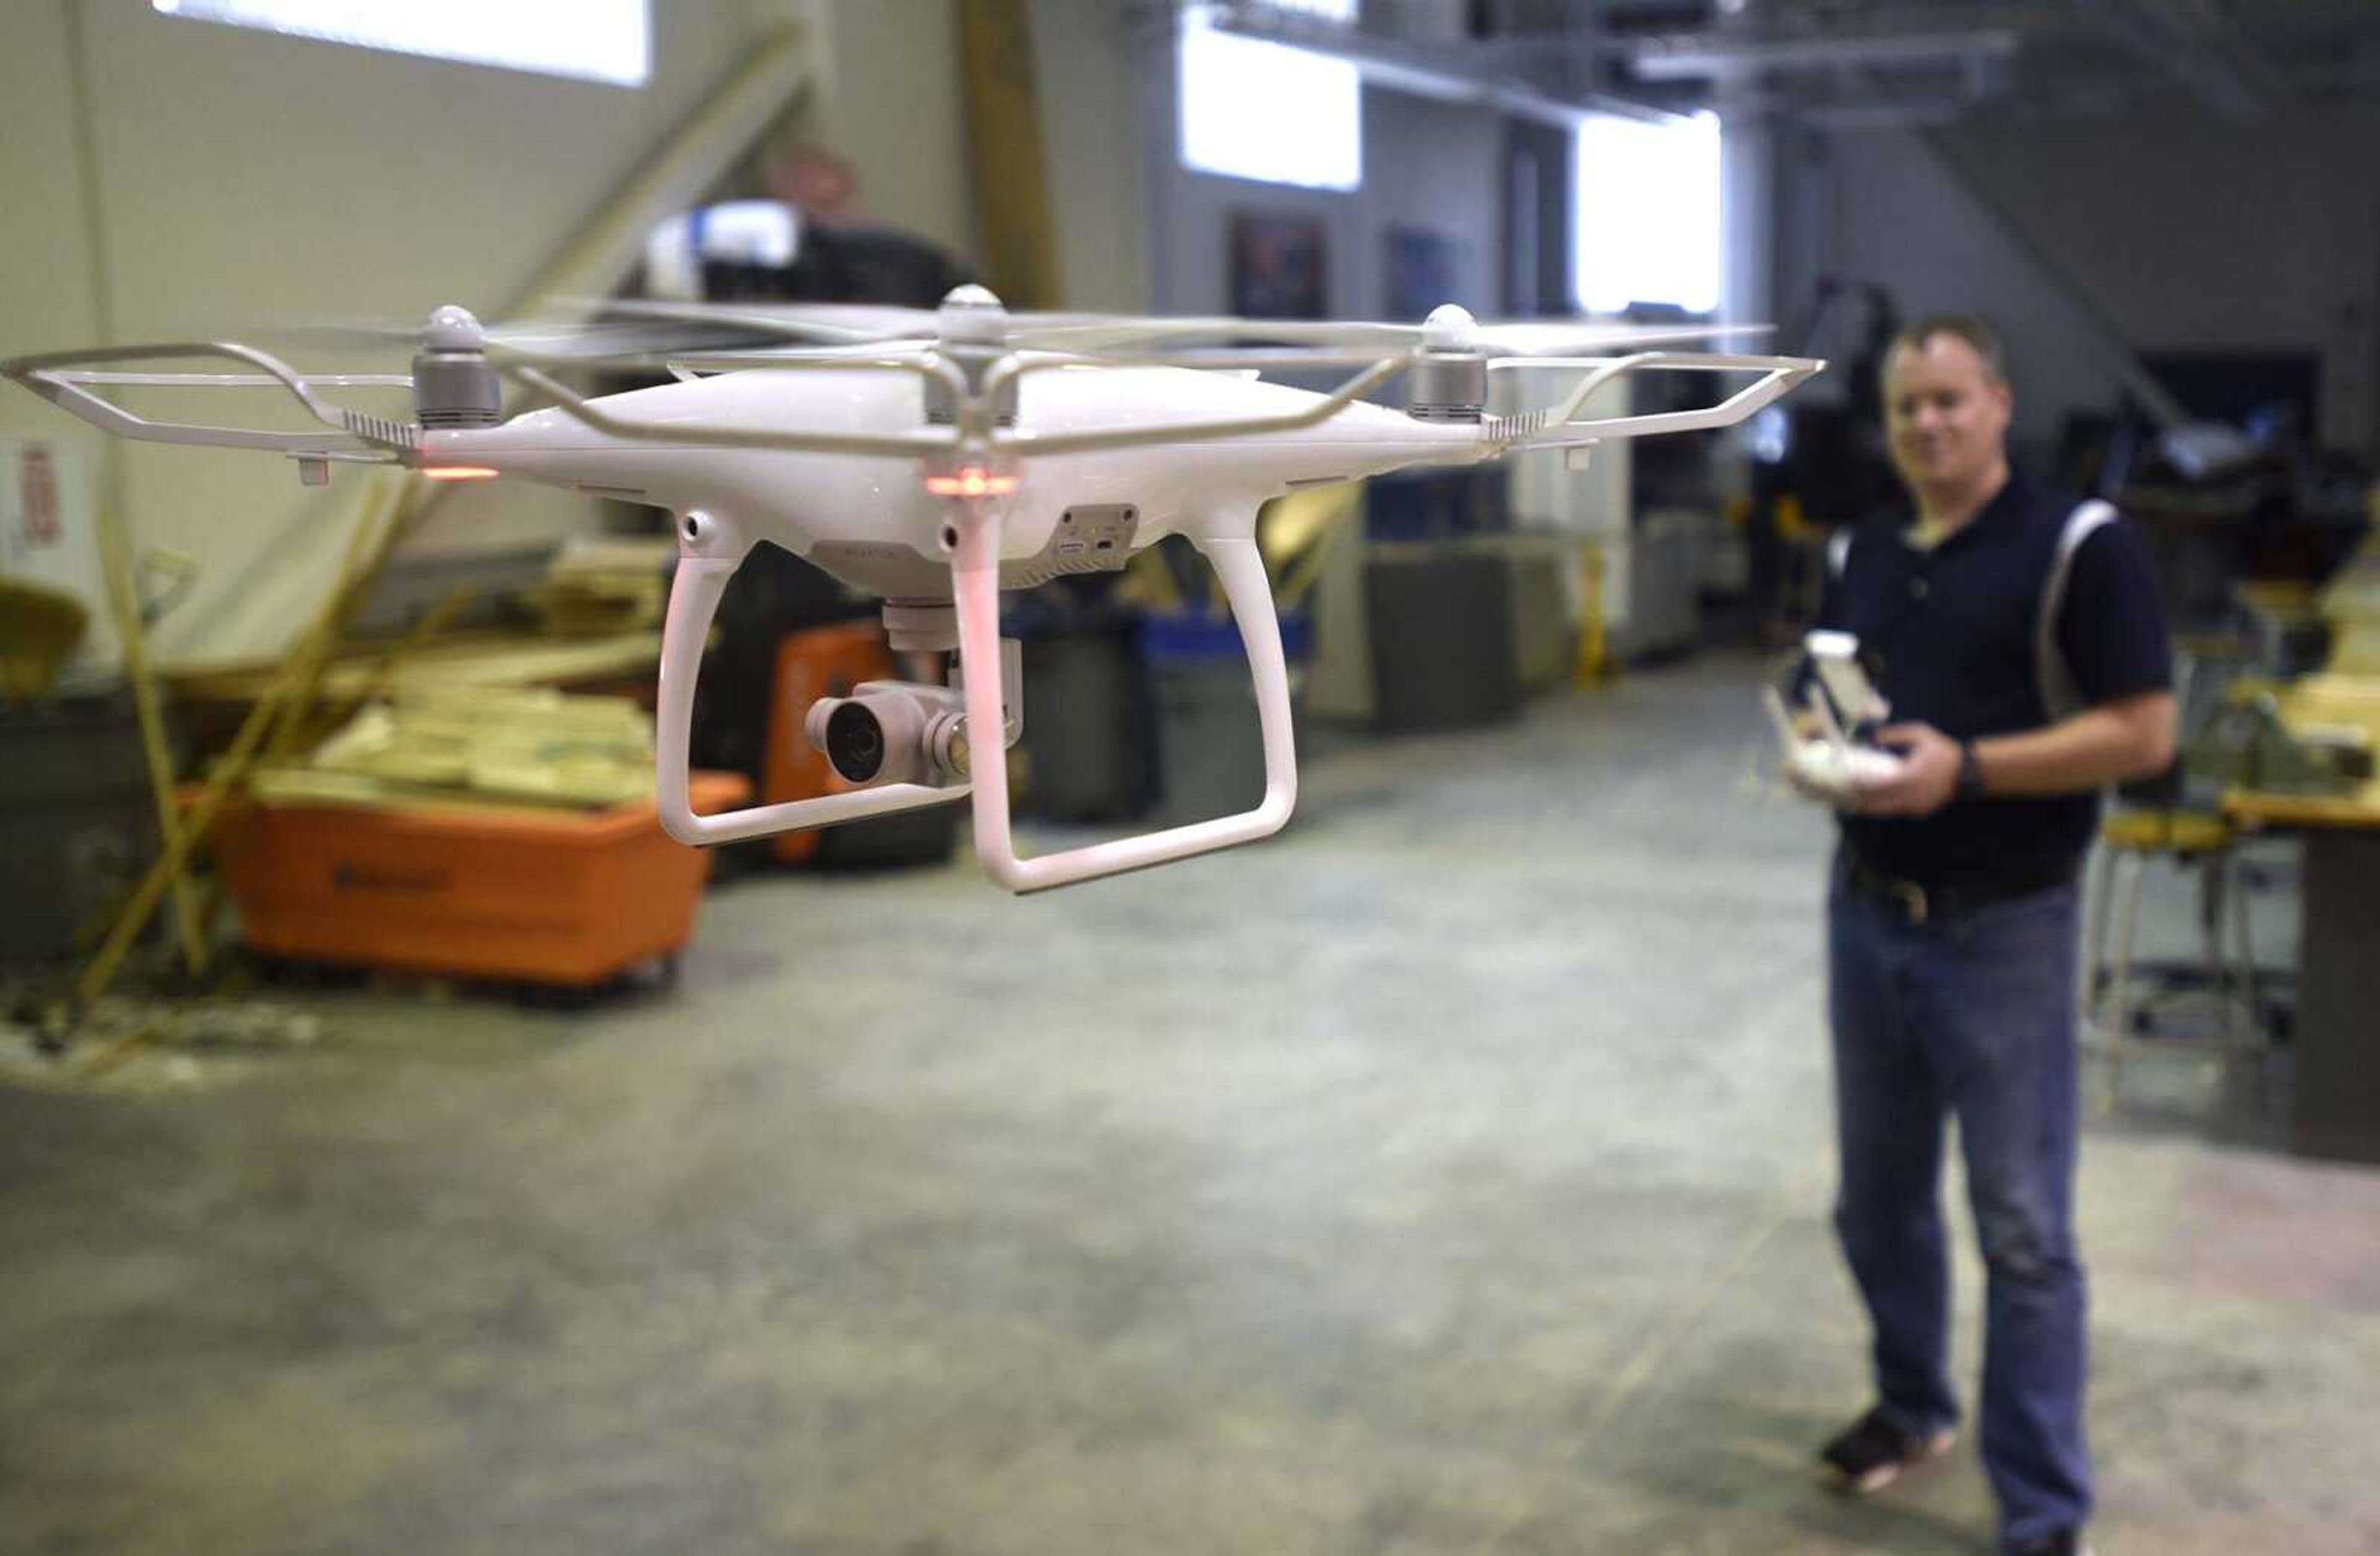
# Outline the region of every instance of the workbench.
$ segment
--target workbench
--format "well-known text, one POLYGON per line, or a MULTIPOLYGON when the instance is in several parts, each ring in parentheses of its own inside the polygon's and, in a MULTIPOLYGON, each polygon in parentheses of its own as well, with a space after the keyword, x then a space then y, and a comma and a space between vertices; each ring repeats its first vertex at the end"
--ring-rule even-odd
MULTIPOLYGON (((2301 925, 2289 1142, 2294 1154, 2380 1165, 2380 783, 2369 783, 2347 796, 2319 796, 2233 790, 2225 796, 2224 811, 2242 832, 2289 832, 2302 838, 2301 925)), ((2380 716, 2380 683, 2359 677, 2313 677, 2282 696, 2284 723, 2336 723, 2380 716)))

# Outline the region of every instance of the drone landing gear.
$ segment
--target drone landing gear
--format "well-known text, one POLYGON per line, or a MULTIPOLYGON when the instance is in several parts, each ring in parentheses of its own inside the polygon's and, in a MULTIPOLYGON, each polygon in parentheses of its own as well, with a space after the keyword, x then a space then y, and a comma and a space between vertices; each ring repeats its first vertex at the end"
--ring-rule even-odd
MULTIPOLYGON (((1216 570, 1240 630, 1254 675, 1267 771, 1266 796, 1255 808, 1234 815, 1026 859, 1017 857, 1013 843, 1005 764, 981 762, 974 775, 973 813, 976 853, 990 875, 1011 892, 1029 893, 1151 866, 1269 836, 1284 824, 1295 803, 1296 773, 1286 665, 1269 581, 1253 536, 1254 512, 1219 517, 1190 536, 1216 570)), ((968 723, 976 729, 994 727, 1002 719, 1004 679, 999 616, 1000 515, 988 505, 970 503, 965 516, 953 524, 952 572, 968 723)))
POLYGON ((710 815, 695 815, 688 801, 688 746, 695 687, 702 651, 718 603, 743 554, 740 543, 703 514, 681 520, 686 541, 669 599, 656 720, 658 811, 665 832, 689 845, 718 844, 902 811, 972 796, 976 854, 994 880, 1014 893, 1035 892, 1152 866, 1269 836, 1283 826, 1295 804, 1296 773, 1286 665, 1267 575, 1253 536, 1254 510, 1203 515, 1186 532, 1215 569, 1238 625, 1254 677, 1266 765, 1266 791, 1258 806, 1242 813, 1029 858, 1014 853, 1005 760, 984 760, 973 733, 999 729, 1002 745, 1014 744, 1021 728, 1017 646, 999 636, 1001 517, 989 504, 959 504, 946 533, 954 606, 890 604, 885 614, 895 649, 958 649, 951 687, 895 681, 866 683, 846 699, 826 699, 812 710, 812 735, 848 780, 868 784, 852 791, 710 815))
MULTIPOLYGON (((735 842, 779 833, 894 813, 962 798, 969 792, 965 783, 892 782, 853 791, 707 815, 694 814, 689 804, 688 751, 695 687, 712 617, 742 555, 707 555, 690 551, 682 555, 673 583, 665 623, 656 715, 657 807, 662 829, 680 842, 695 845, 735 842)), ((690 516, 684 526, 690 541, 707 543, 710 533, 699 516, 690 516)), ((879 687, 899 687, 902 683, 871 683, 879 687)), ((990 663, 999 663, 996 648, 990 663)))

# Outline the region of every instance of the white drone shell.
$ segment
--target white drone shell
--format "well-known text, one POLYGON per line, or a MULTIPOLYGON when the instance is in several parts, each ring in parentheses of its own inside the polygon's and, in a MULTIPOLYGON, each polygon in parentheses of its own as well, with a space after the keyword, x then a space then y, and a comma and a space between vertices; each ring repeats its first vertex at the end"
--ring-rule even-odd
POLYGON ((0 372, 104 431, 140 440, 273 450, 297 458, 304 480, 326 480, 331 461, 400 463, 439 480, 512 475, 656 505, 671 511, 681 553, 665 623, 656 727, 659 819, 686 843, 724 842, 972 796, 978 857, 1011 891, 1038 891, 1269 836, 1286 821, 1297 790, 1286 669, 1267 574, 1253 540, 1258 506, 1282 492, 1424 464, 1459 467, 1526 449, 1584 449, 1603 439, 1722 427, 1740 421, 1824 368, 1813 359, 1664 350, 1701 328, 1631 330, 1559 322, 1484 326, 1451 303, 1415 325, 1011 313, 983 287, 954 289, 936 311, 847 306, 772 311, 661 303, 613 308, 647 329, 681 326, 801 343, 795 348, 671 360, 674 384, 589 398, 545 375, 540 365, 600 366, 603 352, 538 356, 512 334, 501 346, 467 310, 441 308, 419 332, 413 375, 307 376, 264 352, 231 343, 188 343, 61 353, 0 362, 0 372), (999 594, 1064 573, 1110 569, 1170 534, 1186 536, 1214 566, 1251 662, 1266 762, 1265 799, 1249 812, 1025 860, 1014 853, 1003 761, 972 761, 972 784, 905 782, 710 816, 690 810, 687 769, 694 684, 719 599, 751 547, 772 541, 884 598, 888 627, 905 647, 957 647, 966 728, 1009 731, 1014 719, 999 634, 999 594), (148 420, 94 390, 115 384, 281 389, 298 399, 320 430, 298 432, 148 420), (1573 420, 1597 388, 1648 368, 1752 373, 1755 382, 1705 408, 1573 420), (1559 371, 1576 378, 1557 405, 1518 416, 1485 415, 1487 375, 1497 370, 1559 371), (345 408, 325 389, 411 387, 418 422, 345 408), (251 371, 235 374, 91 371, 97 364, 176 357, 231 358, 251 371), (1257 381, 1251 371, 1359 364, 1365 369, 1329 395, 1257 381), (546 396, 552 407, 503 420, 499 374, 546 396), (1363 398, 1406 371, 1415 375, 1411 405, 1400 411, 1363 398))

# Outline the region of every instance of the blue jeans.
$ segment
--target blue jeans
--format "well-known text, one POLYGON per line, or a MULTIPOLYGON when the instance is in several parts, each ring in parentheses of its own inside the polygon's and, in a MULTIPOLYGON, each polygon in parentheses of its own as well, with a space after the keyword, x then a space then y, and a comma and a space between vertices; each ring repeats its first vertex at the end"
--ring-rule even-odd
POLYGON ((1938 1193, 1945 1117, 1958 1118, 1973 1214, 1987 1270, 1985 1355, 1981 1394, 1981 1453, 2001 1510, 2003 1539, 2014 1544, 2084 1524, 2093 1500, 2082 1410, 2086 1369, 2085 1283, 2073 1242, 2071 1215, 2078 1125, 2076 1030, 2077 900, 2073 885, 2060 885, 1927 923, 1912 923, 1903 909, 1846 883, 1839 867, 1830 899, 1829 990, 1834 1044, 1840 1185, 1834 1219, 1846 1258, 1872 1319, 1876 1384, 1882 1407, 1906 1429, 1925 1434, 1955 1423, 1961 1411, 1947 1367, 1950 1315, 1949 1269, 1938 1193))

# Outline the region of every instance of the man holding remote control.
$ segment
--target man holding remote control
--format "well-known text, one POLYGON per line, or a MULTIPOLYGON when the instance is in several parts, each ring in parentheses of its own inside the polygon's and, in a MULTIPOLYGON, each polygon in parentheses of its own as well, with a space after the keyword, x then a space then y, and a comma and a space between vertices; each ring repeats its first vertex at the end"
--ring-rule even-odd
POLYGON ((1873 1326, 1876 1404, 1821 1450, 1826 1475, 1840 1490, 1864 1496, 1949 1447, 1961 1410, 1948 1368, 1951 1281, 1938 1190, 1946 1120, 1956 1116, 1987 1278, 1985 1355, 1978 1407, 1982 1460, 1999 1503, 2003 1548, 2014 1551, 2081 1551, 2093 1498, 2084 1429, 2085 1289, 2071 1220, 2079 1112, 2076 1041, 2077 878, 2096 824, 2097 790, 2164 770, 2173 759, 2176 716, 2166 629, 2145 551, 2103 504, 2077 504, 2011 470, 2005 447, 2013 402, 1997 334, 1979 318, 1944 314, 1902 330, 1886 359, 1885 401, 1892 457, 1913 503, 1902 524, 1862 526, 1839 541, 1821 626, 1856 638, 1860 660, 1896 720, 1874 735, 1900 764, 1839 795, 1841 826, 1829 903, 1829 983, 1841 1179, 1834 1221, 1873 1326))

